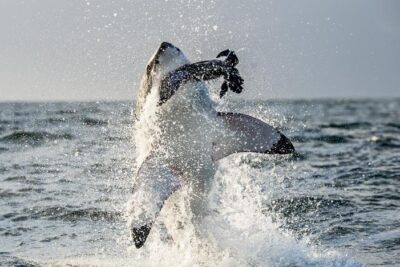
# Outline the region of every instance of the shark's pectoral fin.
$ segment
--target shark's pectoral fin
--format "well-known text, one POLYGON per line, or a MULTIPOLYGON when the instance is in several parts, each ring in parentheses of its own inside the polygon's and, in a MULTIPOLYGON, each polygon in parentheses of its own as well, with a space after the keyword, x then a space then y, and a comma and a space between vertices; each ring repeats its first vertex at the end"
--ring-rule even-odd
POLYGON ((218 140, 214 143, 213 158, 216 160, 220 159, 234 153, 245 152, 252 152, 270 154, 287 154, 292 153, 296 150, 290 140, 276 129, 260 120, 245 114, 235 113, 223 113, 221 112, 217 114, 222 123, 228 130, 227 135, 218 140))
POLYGON ((271 148, 264 151, 263 153, 270 154, 287 154, 294 153, 295 151, 295 149, 293 145, 289 139, 284 135, 278 131, 280 135, 279 138, 279 140, 275 143, 273 144, 271 148))
POLYGON ((132 227, 131 232, 132 238, 135 244, 136 248, 139 248, 143 246, 150 232, 151 228, 152 225, 150 224, 148 225, 146 225, 138 227, 132 227))
POLYGON ((136 247, 139 248, 143 246, 149 234, 153 224, 168 197, 181 187, 181 177, 175 172, 161 159, 150 155, 143 163, 139 169, 136 177, 133 189, 133 194, 130 201, 128 209, 131 234, 136 247))

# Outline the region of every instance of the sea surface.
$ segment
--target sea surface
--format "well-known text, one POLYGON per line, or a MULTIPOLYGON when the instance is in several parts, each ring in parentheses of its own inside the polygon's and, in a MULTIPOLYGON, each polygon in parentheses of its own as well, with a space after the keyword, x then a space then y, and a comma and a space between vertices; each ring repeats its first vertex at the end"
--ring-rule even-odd
MULTIPOLYGON (((220 109, 240 112, 252 115, 281 129, 294 143, 298 153, 290 156, 276 156, 245 153, 230 156, 222 160, 215 178, 213 197, 218 215, 208 221, 210 237, 200 239, 190 235, 179 238, 159 238, 155 233, 141 250, 136 250, 131 243, 125 213, 135 172, 134 102, 13 103, 0 103, 0 266, 338 266, 400 266, 400 99, 367 100, 333 100, 232 101, 221 104, 220 109)), ((166 215, 173 219, 182 216, 179 210, 166 215)))

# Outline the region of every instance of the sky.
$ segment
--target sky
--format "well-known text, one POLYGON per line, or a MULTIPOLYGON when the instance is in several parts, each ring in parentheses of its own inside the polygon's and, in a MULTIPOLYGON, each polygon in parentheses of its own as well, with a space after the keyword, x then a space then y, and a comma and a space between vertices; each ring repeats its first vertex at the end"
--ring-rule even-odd
MULTIPOLYGON (((162 41, 169 41, 181 48, 191 61, 212 59, 221 51, 227 48, 235 50, 240 60, 238 67, 245 81, 245 89, 240 97, 261 99, 280 98, 317 98, 332 97, 349 98, 400 97, 400 2, 396 0, 377 1, 373 0, 308 0, 300 1, 222 0, 218 1, 194 0, 135 1, 125 0, 104 1, 86 0, 0 0, 0 101, 130 100, 135 98, 140 78, 150 57, 162 41)), ((211 84, 211 90, 217 92, 219 87, 218 81, 211 84)))

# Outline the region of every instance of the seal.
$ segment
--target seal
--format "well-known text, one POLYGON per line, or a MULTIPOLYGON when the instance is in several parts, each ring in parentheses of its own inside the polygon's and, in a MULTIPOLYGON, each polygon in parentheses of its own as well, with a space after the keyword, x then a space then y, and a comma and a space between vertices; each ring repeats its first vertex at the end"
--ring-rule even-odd
POLYGON ((243 89, 243 81, 237 68, 239 60, 233 51, 225 50, 218 54, 217 59, 191 63, 180 49, 169 43, 163 42, 148 63, 140 84, 135 112, 136 120, 136 142, 138 154, 137 161, 139 168, 136 174, 131 198, 128 207, 129 225, 135 246, 139 248, 143 246, 159 213, 167 199, 184 185, 188 186, 190 194, 189 200, 194 220, 200 220, 207 211, 207 198, 217 166, 218 160, 234 153, 249 152, 272 154, 287 154, 296 151, 288 138, 275 128, 258 119, 245 114, 217 112, 210 98, 208 88, 205 82, 222 78, 220 97, 224 97, 227 92, 241 93, 243 89))

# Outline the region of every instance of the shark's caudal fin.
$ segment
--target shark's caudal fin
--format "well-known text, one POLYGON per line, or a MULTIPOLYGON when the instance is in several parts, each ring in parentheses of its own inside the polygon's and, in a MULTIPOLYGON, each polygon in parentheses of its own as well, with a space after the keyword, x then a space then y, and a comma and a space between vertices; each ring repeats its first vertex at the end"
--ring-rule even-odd
POLYGON ((146 240, 150 232, 152 225, 169 196, 181 187, 181 178, 161 159, 154 156, 150 156, 142 164, 138 171, 133 190, 133 194, 130 201, 128 209, 131 232, 136 248, 142 247, 146 240))
POLYGON ((217 160, 234 153, 243 152, 251 152, 271 154, 286 154, 293 153, 295 150, 293 145, 290 140, 276 129, 260 120, 245 114, 235 113, 223 113, 221 112, 217 115, 228 130, 228 134, 216 142, 214 145, 213 159, 217 160))

